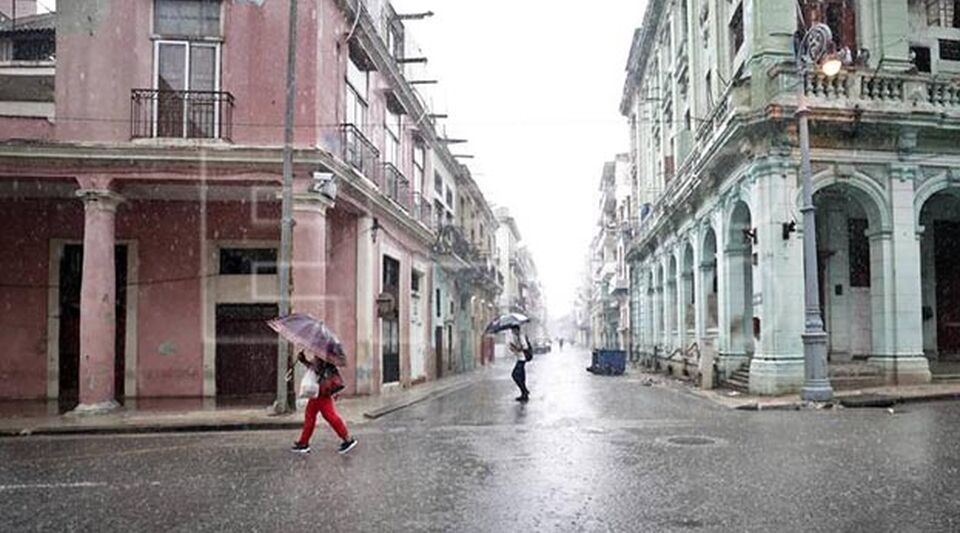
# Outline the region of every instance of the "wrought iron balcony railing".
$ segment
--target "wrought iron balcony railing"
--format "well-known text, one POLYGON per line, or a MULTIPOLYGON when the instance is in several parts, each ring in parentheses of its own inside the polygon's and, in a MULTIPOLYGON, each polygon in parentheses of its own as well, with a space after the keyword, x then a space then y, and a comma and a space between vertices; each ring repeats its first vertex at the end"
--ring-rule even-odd
POLYGON ((151 89, 132 89, 131 94, 131 138, 163 138, 216 139, 231 140, 234 97, 228 92, 204 91, 175 91, 151 89))
POLYGON ((379 152, 375 146, 367 139, 357 126, 350 124, 341 124, 341 138, 342 156, 345 162, 351 166, 359 173, 372 181, 379 186, 381 185, 380 177, 379 152))
POLYGON ((409 182, 405 176, 391 163, 384 163, 383 168, 384 169, 382 190, 387 197, 396 202, 406 211, 410 211, 410 199, 409 182))

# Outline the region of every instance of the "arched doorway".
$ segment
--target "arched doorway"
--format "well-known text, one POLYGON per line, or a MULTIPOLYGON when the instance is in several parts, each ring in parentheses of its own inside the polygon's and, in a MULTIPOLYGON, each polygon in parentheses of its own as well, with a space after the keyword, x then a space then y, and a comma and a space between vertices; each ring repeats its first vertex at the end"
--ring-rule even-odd
POLYGON ((836 363, 864 360, 874 353, 877 335, 882 335, 884 310, 882 305, 883 283, 883 271, 875 264, 882 258, 879 208, 864 192, 850 185, 834 184, 817 191, 814 196, 814 204, 817 210, 818 271, 820 290, 821 310, 825 328, 828 334, 828 361, 836 363))
POLYGON ((934 194, 921 206, 920 223, 922 229, 921 252, 922 312, 924 353, 929 357, 939 360, 960 361, 960 187, 954 187, 934 194))
POLYGON ((658 262, 655 279, 655 294, 654 298, 655 314, 655 320, 654 329, 655 339, 654 344, 662 348, 664 343, 665 333, 664 290, 664 270, 662 264, 658 262))
POLYGON ((717 264, 717 246, 716 235, 712 227, 708 227, 702 242, 702 249, 700 265, 700 285, 702 289, 703 298, 704 326, 707 334, 716 335, 719 323, 718 285, 717 264))
POLYGON ((681 280, 681 301, 683 306, 682 313, 683 318, 682 331, 684 332, 685 344, 689 343, 695 336, 696 318, 696 298, 694 288, 694 252, 691 244, 688 241, 683 248, 681 280))
POLYGON ((643 308, 643 317, 642 317, 644 336, 644 346, 648 351, 652 351, 657 342, 655 335, 655 318, 656 314, 655 307, 655 297, 656 293, 655 288, 654 275, 652 271, 647 270, 644 275, 646 280, 643 308))
POLYGON ((755 351, 754 335, 759 333, 754 325, 753 306, 753 251, 755 236, 750 209, 744 201, 738 201, 731 214, 725 254, 727 261, 727 274, 725 278, 728 282, 726 286, 728 327, 729 355, 750 357, 755 351))
POLYGON ((670 253, 666 275, 665 317, 666 331, 666 347, 671 351, 676 347, 679 329, 678 324, 678 306, 677 261, 675 255, 670 253))

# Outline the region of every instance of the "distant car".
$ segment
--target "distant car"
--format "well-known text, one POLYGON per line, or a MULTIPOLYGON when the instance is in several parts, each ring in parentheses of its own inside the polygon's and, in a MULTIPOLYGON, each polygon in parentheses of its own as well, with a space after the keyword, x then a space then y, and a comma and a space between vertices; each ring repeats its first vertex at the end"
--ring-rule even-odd
POLYGON ((552 348, 552 343, 550 339, 544 338, 537 338, 533 343, 533 354, 542 354, 551 352, 552 348))

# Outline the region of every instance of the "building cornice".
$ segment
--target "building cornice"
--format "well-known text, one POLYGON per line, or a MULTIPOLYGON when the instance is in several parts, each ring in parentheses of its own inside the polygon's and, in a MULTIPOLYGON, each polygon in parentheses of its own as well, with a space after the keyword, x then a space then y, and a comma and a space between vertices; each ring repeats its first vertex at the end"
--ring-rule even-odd
POLYGON ((620 108, 621 113, 625 116, 629 116, 631 103, 637 87, 642 84, 645 70, 661 19, 667 0, 649 0, 641 26, 635 33, 631 47, 630 59, 627 66, 627 74, 624 85, 620 108))

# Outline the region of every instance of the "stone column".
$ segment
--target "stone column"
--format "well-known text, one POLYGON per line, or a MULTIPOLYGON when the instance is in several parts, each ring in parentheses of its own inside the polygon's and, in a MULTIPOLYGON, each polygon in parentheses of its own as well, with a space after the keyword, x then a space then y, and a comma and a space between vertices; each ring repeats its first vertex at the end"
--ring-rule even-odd
POLYGON ((668 251, 660 260, 663 274, 663 291, 661 300, 662 304, 663 326, 661 341, 665 351, 665 355, 669 355, 674 347, 673 328, 673 321, 675 317, 675 280, 672 279, 669 261, 670 255, 668 251))
MULTIPOLYGON (((296 194, 294 198, 294 220, 292 244, 291 281, 291 308, 293 312, 308 314, 320 320, 326 320, 326 301, 327 297, 326 282, 327 261, 326 254, 327 230, 326 211, 334 206, 332 201, 319 194, 296 194)), ((298 384, 305 370, 303 366, 294 364, 296 384, 298 384)))
POLYGON ((662 304, 663 300, 664 280, 659 269, 655 269, 654 280, 653 307, 653 322, 652 326, 653 332, 653 343, 655 347, 659 345, 662 350, 664 347, 663 336, 664 316, 662 304))
POLYGON ((707 325, 709 310, 708 295, 712 290, 712 282, 716 263, 712 257, 707 263, 704 258, 698 240, 698 245, 695 249, 694 262, 697 266, 694 275, 695 280, 694 287, 696 298, 695 306, 696 338, 701 356, 700 363, 701 387, 705 389, 713 388, 715 378, 714 367, 717 355, 717 338, 707 334, 707 325))
MULTIPOLYGON (((928 383, 931 379, 928 360, 923 356, 921 264, 920 248, 916 233, 915 222, 913 181, 918 171, 917 167, 908 165, 891 168, 890 191, 892 214, 892 231, 871 237, 872 279, 878 278, 876 272, 880 271, 883 279, 882 310, 882 349, 874 345, 874 356, 869 359, 870 363, 882 367, 890 380, 898 384, 928 383), (882 260, 880 265, 874 251, 879 249, 882 260)), ((879 324, 874 319, 874 329, 879 324)), ((873 337, 879 339, 876 330, 873 337)))
POLYGON ((726 225, 721 214, 717 213, 714 217, 713 224, 716 248, 716 255, 714 265, 717 282, 717 329, 716 348, 719 357, 730 350, 731 343, 729 331, 728 301, 730 288, 727 276, 727 262, 725 258, 724 251, 727 245, 726 225))
POLYGON ((115 215, 122 198, 107 188, 83 188, 76 193, 84 201, 83 261, 80 306, 79 404, 75 413, 97 413, 109 411, 118 407, 115 397, 116 316, 115 215))
MULTIPOLYGON (((377 281, 375 277, 375 267, 374 219, 368 215, 358 218, 357 245, 357 298, 356 302, 357 318, 356 369, 356 378, 357 394, 367 395, 376 393, 374 378, 375 348, 375 305, 377 281)), ((437 324, 443 325, 442 320, 438 320, 437 324)), ((434 309, 430 309, 431 317, 434 309)))
POLYGON ((756 223, 758 238, 756 249, 759 257, 758 264, 754 269, 754 291, 758 296, 753 314, 760 317, 761 333, 756 352, 751 361, 750 374, 750 391, 759 394, 779 394, 800 390, 804 379, 804 367, 802 335, 804 328, 804 302, 803 242, 798 219, 795 231, 788 233, 784 239, 784 223, 790 223, 796 208, 793 202, 797 195, 796 178, 789 170, 787 161, 774 159, 757 169, 762 173, 757 182, 756 223))

